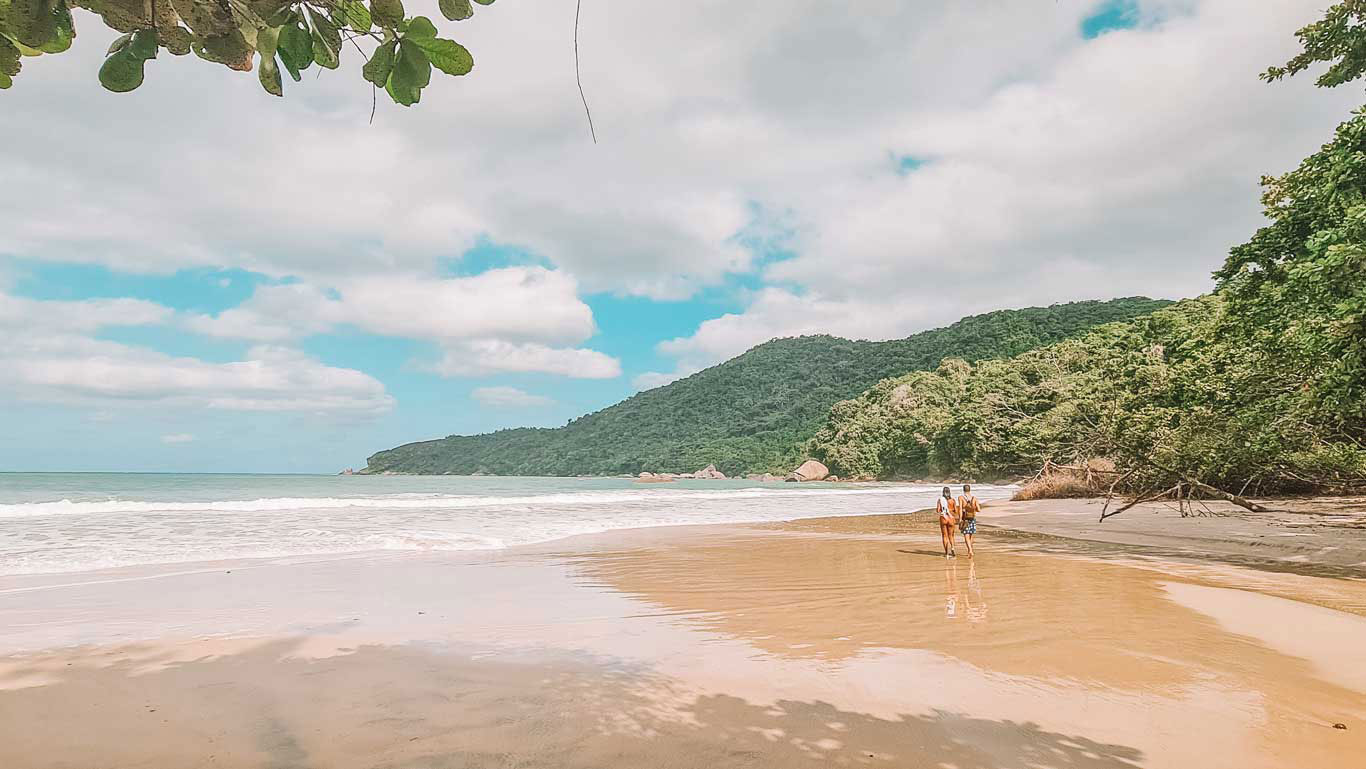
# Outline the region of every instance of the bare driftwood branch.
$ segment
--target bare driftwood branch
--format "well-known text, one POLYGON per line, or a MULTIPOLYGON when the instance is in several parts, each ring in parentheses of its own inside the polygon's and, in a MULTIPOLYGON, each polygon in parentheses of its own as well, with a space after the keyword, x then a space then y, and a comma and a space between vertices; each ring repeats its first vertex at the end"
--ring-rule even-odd
POLYGON ((1118 515, 1142 503, 1156 500, 1173 494, 1177 492, 1179 488, 1179 486, 1157 492, 1139 496, 1133 500, 1112 512, 1107 512, 1103 509, 1099 522, 1103 522, 1106 518, 1118 515))
POLYGON ((1186 482, 1206 493, 1254 512, 1270 512, 1266 508, 1238 495, 1227 492, 1205 483, 1181 476, 1186 482))

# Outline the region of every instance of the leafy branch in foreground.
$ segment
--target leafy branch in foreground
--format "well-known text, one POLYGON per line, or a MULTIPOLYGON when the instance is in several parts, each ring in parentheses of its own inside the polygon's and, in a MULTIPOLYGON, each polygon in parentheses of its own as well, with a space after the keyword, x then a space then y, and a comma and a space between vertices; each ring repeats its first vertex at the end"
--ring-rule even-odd
MULTIPOLYGON (((471 52, 453 40, 439 37, 435 24, 425 16, 407 17, 401 0, 81 0, 0 0, 0 89, 9 88, 22 66, 22 58, 67 52, 77 35, 70 8, 83 8, 99 16, 107 27, 123 33, 110 47, 98 74, 101 84, 113 93, 137 89, 144 81, 146 65, 162 50, 177 56, 193 53, 201 59, 245 72, 255 69, 264 90, 277 96, 283 96, 283 72, 296 82, 311 65, 336 70, 348 45, 367 59, 362 71, 364 79, 387 92, 395 103, 408 107, 420 101, 422 89, 429 85, 433 68, 452 76, 465 75, 474 67, 471 52), (363 41, 374 45, 368 56, 359 43, 363 41)), ((440 0, 439 7, 446 20, 461 21, 474 15, 470 0, 440 0)), ((472 0, 484 6, 495 0, 472 0)))
POLYGON ((1262 79, 1269 82, 1295 75, 1318 63, 1330 63, 1329 68, 1315 81, 1319 87, 1334 87, 1357 79, 1366 73, 1366 47, 1362 44, 1366 35, 1366 0, 1342 0, 1326 9, 1323 19, 1299 29, 1296 34, 1304 49, 1284 65, 1270 67, 1261 75, 1262 79))

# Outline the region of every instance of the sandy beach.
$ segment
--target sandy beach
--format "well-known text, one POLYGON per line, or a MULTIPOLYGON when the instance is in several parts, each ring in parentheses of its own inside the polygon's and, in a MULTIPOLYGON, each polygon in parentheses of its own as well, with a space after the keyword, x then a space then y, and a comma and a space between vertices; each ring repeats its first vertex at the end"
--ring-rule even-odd
POLYGON ((998 503, 984 511, 976 561, 942 559, 931 517, 924 514, 812 519, 787 523, 664 527, 595 534, 495 552, 371 554, 224 562, 0 579, 0 767, 776 767, 817 765, 1010 769, 1030 767, 1355 767, 1366 752, 1366 582, 1361 580, 1359 506, 1348 500, 1339 518, 1179 517, 1159 509, 1136 510, 1091 532, 1089 502, 998 503), (1299 531, 1280 529, 1304 522, 1352 529, 1299 531))

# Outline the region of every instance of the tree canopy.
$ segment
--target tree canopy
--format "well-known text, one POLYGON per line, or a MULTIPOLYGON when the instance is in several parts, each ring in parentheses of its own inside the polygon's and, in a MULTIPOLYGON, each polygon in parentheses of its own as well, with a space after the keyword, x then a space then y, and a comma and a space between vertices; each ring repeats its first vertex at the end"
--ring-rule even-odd
MULTIPOLYGON (((123 33, 109 48, 98 74, 99 83, 112 92, 128 92, 143 84, 147 67, 163 51, 176 57, 193 53, 200 59, 242 72, 255 70, 262 87, 273 95, 284 96, 284 73, 298 83, 302 72, 313 66, 336 70, 349 49, 366 58, 361 76, 403 107, 418 103, 435 70, 454 76, 470 73, 474 62, 470 51, 453 40, 441 37, 435 24, 426 16, 407 16, 402 0, 107 0, 0 0, 0 89, 10 88, 23 65, 23 58, 63 53, 71 48, 77 34, 71 8, 87 9, 109 28, 123 33)), ((495 0, 440 0, 439 8, 446 20, 459 21, 473 16, 473 3, 488 5, 495 0)))
POLYGON ((1328 63, 1328 68, 1315 82, 1321 87, 1334 87, 1357 79, 1366 73, 1366 19, 1366 0, 1342 0, 1327 8, 1323 18, 1300 29, 1296 34, 1302 45, 1302 51, 1283 65, 1270 67, 1261 76, 1269 82, 1297 74, 1317 64, 1328 63))

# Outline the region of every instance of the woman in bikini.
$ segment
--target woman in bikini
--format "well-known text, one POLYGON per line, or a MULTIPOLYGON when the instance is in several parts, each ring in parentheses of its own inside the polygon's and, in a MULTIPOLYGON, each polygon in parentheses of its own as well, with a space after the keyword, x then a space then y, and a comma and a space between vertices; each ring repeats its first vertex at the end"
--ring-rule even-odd
POLYGON ((942 491, 942 495, 937 499, 936 508, 945 558, 952 558, 956 557, 953 547, 955 537, 954 530, 958 523, 957 514, 957 504, 952 495, 950 487, 945 486, 942 491))
POLYGON ((973 540, 977 529, 976 524, 976 515, 981 509, 980 503, 972 492, 969 484, 963 484, 963 494, 958 497, 958 511, 960 523, 960 527, 970 559, 974 557, 973 540))

